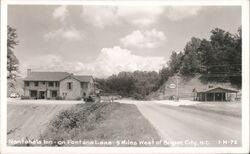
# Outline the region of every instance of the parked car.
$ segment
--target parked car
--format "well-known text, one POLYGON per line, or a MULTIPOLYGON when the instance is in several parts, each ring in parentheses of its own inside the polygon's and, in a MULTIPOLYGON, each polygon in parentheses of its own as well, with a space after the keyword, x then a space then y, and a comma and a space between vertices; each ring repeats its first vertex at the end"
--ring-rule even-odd
POLYGON ((89 95, 88 97, 84 98, 84 101, 87 102, 94 102, 96 98, 96 96, 94 95, 89 95))
POLYGON ((19 96, 19 94, 15 93, 11 93, 10 96, 10 98, 18 98, 19 96))

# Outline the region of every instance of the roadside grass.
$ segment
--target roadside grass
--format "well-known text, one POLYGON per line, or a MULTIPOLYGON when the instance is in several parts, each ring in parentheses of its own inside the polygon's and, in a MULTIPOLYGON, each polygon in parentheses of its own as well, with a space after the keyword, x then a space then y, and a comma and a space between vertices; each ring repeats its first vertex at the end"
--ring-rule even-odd
MULTIPOLYGON (((66 110, 70 108, 76 104, 53 104, 44 104, 36 102, 39 100, 31 100, 28 102, 16 102, 13 98, 10 103, 8 98, 7 109, 7 141, 12 140, 21 141, 22 139, 27 140, 25 139, 35 140, 39 138, 40 134, 42 134, 46 129, 52 119, 59 113, 64 110, 66 110)), ((18 145, 22 146, 22 143, 11 143, 7 142, 8 146, 18 146, 18 145)))
POLYGON ((53 141, 53 144, 48 144, 45 146, 112 146, 146 146, 137 144, 141 141, 159 140, 160 138, 157 132, 153 127, 143 116, 139 111, 135 105, 131 104, 123 104, 115 102, 93 103, 79 104, 75 106, 68 110, 62 112, 53 120, 51 122, 48 128, 45 133, 40 136, 41 140, 53 141))
POLYGON ((238 102, 206 102, 204 103, 200 103, 192 105, 180 105, 180 107, 192 108, 195 109, 205 111, 212 112, 225 115, 237 117, 241 117, 242 115, 242 104, 238 102))

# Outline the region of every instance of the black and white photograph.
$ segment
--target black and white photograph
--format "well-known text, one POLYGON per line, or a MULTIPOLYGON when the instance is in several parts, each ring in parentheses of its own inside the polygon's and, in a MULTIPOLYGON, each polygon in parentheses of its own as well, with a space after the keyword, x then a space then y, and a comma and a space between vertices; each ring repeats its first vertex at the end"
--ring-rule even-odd
POLYGON ((185 148, 194 153, 208 152, 213 153, 249 153, 249 17, 249 0, 235 1, 231 4, 218 1, 218 6, 215 2, 211 3, 204 1, 187 1, 172 3, 145 1, 129 1, 96 3, 88 1, 50 1, 11 1, 3 0, 1 7, 1 33, 1 63, 1 152, 6 153, 61 153, 71 153, 77 149, 84 153, 84 149, 97 149, 96 153, 103 153, 107 147, 113 149, 109 153, 131 153, 133 149, 139 153, 173 153, 171 149, 184 150, 179 152, 185 153, 185 148), (61 151, 57 148, 66 148, 66 151, 61 151))

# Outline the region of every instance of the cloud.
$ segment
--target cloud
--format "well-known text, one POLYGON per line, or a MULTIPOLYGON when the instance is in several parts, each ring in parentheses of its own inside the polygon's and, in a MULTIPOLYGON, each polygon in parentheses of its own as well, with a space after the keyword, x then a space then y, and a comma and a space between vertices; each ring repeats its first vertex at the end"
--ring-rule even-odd
POLYGON ((82 63, 73 61, 73 62, 68 61, 63 58, 62 56, 53 54, 46 54, 48 55, 43 55, 38 57, 34 57, 29 60, 27 60, 21 64, 20 70, 23 72, 24 76, 26 75, 25 71, 29 68, 35 71, 57 71, 55 72, 61 71, 72 72, 74 73, 81 72, 81 67, 82 63))
POLYGON ((68 24, 65 22, 65 18, 70 15, 69 14, 68 7, 64 5, 63 5, 54 9, 53 13, 52 14, 55 19, 59 19, 61 21, 60 23, 61 27, 54 31, 51 31, 45 34, 44 36, 45 40, 49 40, 57 38, 60 38, 71 41, 75 41, 80 40, 83 36, 83 34, 78 30, 75 27, 71 26, 72 27, 66 26, 68 24))
POLYGON ((153 30, 142 31, 138 30, 134 31, 130 34, 126 36, 120 40, 123 45, 127 47, 147 48, 154 48, 159 46, 162 42, 166 40, 166 36, 165 36, 164 32, 156 30, 157 29, 151 29, 153 30))
POLYGON ((126 21, 135 25, 142 26, 147 26, 152 24, 156 22, 159 15, 163 13, 164 9, 164 7, 156 6, 153 7, 149 6, 142 6, 144 7, 138 6, 87 6, 83 6, 82 12, 82 16, 84 20, 86 20, 94 25, 98 27, 102 27, 121 23, 122 20, 126 20, 126 21))
POLYGON ((53 12, 53 14, 52 14, 55 19, 59 19, 62 23, 65 19, 67 15, 68 17, 68 11, 67 6, 63 6, 65 5, 61 6, 56 8, 55 9, 53 12))
POLYGON ((165 14, 168 19, 175 21, 179 20, 193 16, 197 15, 197 14, 201 9, 203 7, 199 6, 170 6, 172 7, 167 7, 166 11, 165 9, 165 14))
POLYGON ((143 27, 152 25, 153 24, 157 23, 161 15, 164 14, 169 19, 175 21, 190 17, 196 15, 200 11, 202 7, 200 6, 83 6, 82 12, 82 16, 84 20, 86 20, 92 24, 97 27, 102 27, 122 23, 123 19, 129 23, 133 24, 137 26, 143 26, 143 27))
POLYGON ((50 40, 55 38, 59 38, 57 37, 61 38, 71 41, 76 41, 80 40, 83 36, 83 34, 79 31, 73 27, 69 27, 71 28, 61 28, 55 31, 53 31, 49 32, 44 35, 45 40, 50 40))
POLYGON ((138 70, 149 71, 157 71, 167 62, 161 57, 147 57, 135 55, 129 50, 120 48, 119 46, 116 46, 112 48, 104 48, 102 49, 100 54, 92 65, 98 70, 96 71, 106 76, 113 74, 116 74, 122 71, 134 71, 138 70))
POLYGON ((79 61, 66 61, 63 57, 56 55, 47 55, 38 57, 26 62, 25 68, 30 68, 34 70, 45 71, 64 71, 71 72, 77 74, 86 74, 93 75, 96 77, 106 77, 115 74, 119 73, 121 71, 133 71, 137 70, 148 71, 158 71, 161 67, 167 63, 162 57, 147 57, 135 55, 129 50, 120 48, 119 46, 116 46, 112 48, 103 48, 100 53, 94 61, 89 63, 83 63, 79 61))
POLYGON ((134 24, 135 25, 142 26, 146 26, 151 25, 157 22, 158 17, 164 12, 164 7, 160 6, 128 6, 126 7, 119 7, 118 13, 119 15, 120 16, 124 18, 128 21, 134 24))
POLYGON ((84 20, 86 20, 92 24, 97 27, 103 27, 109 25, 113 25, 113 24, 118 22, 118 18, 117 11, 118 7, 112 6, 83 6, 82 11, 82 16, 84 20))

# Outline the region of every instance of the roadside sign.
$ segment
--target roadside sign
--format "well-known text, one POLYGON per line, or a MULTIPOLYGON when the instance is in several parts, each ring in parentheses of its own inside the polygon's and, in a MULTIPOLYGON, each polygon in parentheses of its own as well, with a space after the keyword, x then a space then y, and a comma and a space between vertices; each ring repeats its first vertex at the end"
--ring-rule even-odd
POLYGON ((170 83, 169 88, 173 89, 177 87, 176 86, 175 84, 171 84, 170 83))

